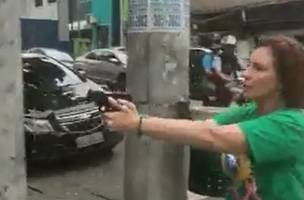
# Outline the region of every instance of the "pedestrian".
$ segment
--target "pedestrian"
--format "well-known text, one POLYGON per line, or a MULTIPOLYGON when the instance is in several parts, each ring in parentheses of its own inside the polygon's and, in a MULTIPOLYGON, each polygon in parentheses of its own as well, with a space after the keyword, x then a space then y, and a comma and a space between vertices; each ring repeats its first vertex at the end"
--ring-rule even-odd
POLYGON ((237 71, 240 71, 241 69, 240 65, 237 58, 235 54, 235 50, 237 42, 237 40, 235 36, 231 35, 227 35, 223 37, 221 41, 222 47, 222 52, 220 56, 221 58, 221 63, 222 67, 221 68, 223 73, 234 78, 237 78, 237 71))
POLYGON ((224 73, 222 71, 222 59, 220 55, 221 48, 220 50, 219 46, 214 45, 212 49, 213 54, 212 65, 212 66, 206 74, 208 75, 208 80, 214 84, 215 86, 215 94, 217 101, 217 106, 220 106, 225 107, 230 105, 232 101, 233 95, 229 88, 228 86, 227 88, 227 84, 233 81, 232 76, 224 73))
POLYGON ((261 41, 256 49, 252 52, 248 66, 243 75, 245 79, 244 88, 244 95, 251 101, 241 106, 234 106, 210 119, 203 122, 199 121, 168 119, 153 117, 146 117, 139 115, 134 104, 127 101, 110 99, 111 105, 117 108, 119 112, 105 113, 104 120, 112 130, 125 131, 131 134, 136 132, 140 135, 150 136, 154 138, 196 146, 206 150, 236 155, 236 163, 228 156, 229 163, 224 163, 225 167, 234 163, 238 165, 235 169, 240 172, 233 173, 235 186, 232 195, 227 194, 227 199, 299 200, 304 200, 304 155, 304 115, 302 111, 304 104, 304 50, 298 42, 288 37, 282 36, 276 36, 261 41))

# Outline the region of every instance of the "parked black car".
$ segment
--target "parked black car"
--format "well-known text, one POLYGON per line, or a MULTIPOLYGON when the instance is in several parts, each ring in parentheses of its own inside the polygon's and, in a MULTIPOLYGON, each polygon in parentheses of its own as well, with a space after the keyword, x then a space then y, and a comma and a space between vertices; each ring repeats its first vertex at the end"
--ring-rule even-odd
POLYGON ((102 84, 108 84, 112 89, 119 90, 125 90, 126 84, 126 77, 127 57, 126 53, 120 49, 96 49, 89 52, 77 58, 74 67, 75 70, 81 70, 85 71, 88 77, 97 83, 102 84))
POLYGON ((102 90, 101 86, 81 76, 61 63, 49 57, 37 54, 27 54, 22 54, 24 85, 24 127, 26 139, 26 147, 27 157, 29 160, 52 159, 56 159, 61 157, 88 151, 110 150, 124 138, 121 134, 111 132, 102 125, 100 121, 100 113, 96 105, 88 100, 87 96, 88 90, 102 90))
POLYGON ((56 49, 41 47, 33 47, 35 48, 31 48, 26 51, 28 53, 35 53, 40 54, 56 59, 56 60, 61 62, 71 69, 72 69, 74 64, 74 60, 68 53, 61 51, 60 51, 56 49))

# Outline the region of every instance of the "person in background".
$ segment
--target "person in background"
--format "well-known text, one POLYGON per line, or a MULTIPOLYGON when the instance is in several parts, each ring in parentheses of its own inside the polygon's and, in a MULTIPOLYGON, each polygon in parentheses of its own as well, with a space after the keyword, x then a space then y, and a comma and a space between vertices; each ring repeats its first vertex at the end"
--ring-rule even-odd
POLYGON ((231 82, 234 78, 229 74, 223 73, 222 68, 221 47, 221 46, 217 44, 213 44, 211 47, 212 52, 208 54, 207 53, 204 57, 205 59, 208 55, 211 58, 206 60, 210 62, 203 62, 203 63, 208 80, 215 85, 215 95, 217 99, 217 106, 229 106, 232 100, 233 95, 229 88, 228 89, 227 84, 231 82))
POLYGON ((295 200, 304 200, 304 155, 304 114, 302 110, 304 103, 304 51, 302 45, 293 39, 285 36, 277 36, 262 40, 256 49, 252 52, 248 66, 243 75, 245 80, 244 87, 244 95, 251 101, 241 106, 234 106, 206 121, 197 121, 174 119, 168 119, 150 116, 146 117, 139 114, 134 104, 127 101, 110 99, 111 105, 120 111, 104 114, 103 119, 111 129, 131 134, 136 132, 140 135, 148 136, 158 139, 196 146, 206 150, 225 153, 236 157, 226 156, 223 163, 224 168, 234 181, 234 189, 232 193, 227 195, 227 199, 295 200))
POLYGON ((235 51, 237 40, 234 35, 226 35, 228 36, 224 36, 221 41, 222 47, 222 52, 220 55, 222 63, 222 72, 227 75, 234 78, 237 78, 237 70, 238 72, 241 68, 238 62, 238 60, 235 54, 235 51))

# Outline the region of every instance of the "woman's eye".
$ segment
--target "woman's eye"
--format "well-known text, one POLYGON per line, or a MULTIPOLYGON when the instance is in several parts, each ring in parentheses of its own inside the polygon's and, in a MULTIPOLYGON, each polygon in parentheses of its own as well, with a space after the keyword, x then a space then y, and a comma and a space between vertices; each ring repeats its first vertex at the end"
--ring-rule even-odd
POLYGON ((253 65, 253 68, 258 71, 263 71, 264 69, 262 66, 258 65, 253 65))

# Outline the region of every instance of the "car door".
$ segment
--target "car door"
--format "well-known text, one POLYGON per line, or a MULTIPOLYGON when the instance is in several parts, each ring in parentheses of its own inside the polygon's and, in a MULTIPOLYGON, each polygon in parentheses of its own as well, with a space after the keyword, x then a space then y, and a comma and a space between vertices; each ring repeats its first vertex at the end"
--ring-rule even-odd
POLYGON ((105 78, 106 80, 111 82, 115 82, 119 74, 124 71, 124 69, 123 65, 113 52, 107 50, 103 50, 98 56, 99 65, 97 70, 96 68, 96 73, 100 76, 105 78))
POLYGON ((98 56, 96 52, 95 51, 91 51, 82 57, 79 57, 76 61, 74 67, 75 70, 83 70, 85 71, 87 76, 92 80, 98 83, 102 83, 102 79, 99 75, 97 69, 100 64, 100 61, 98 60, 98 56))

